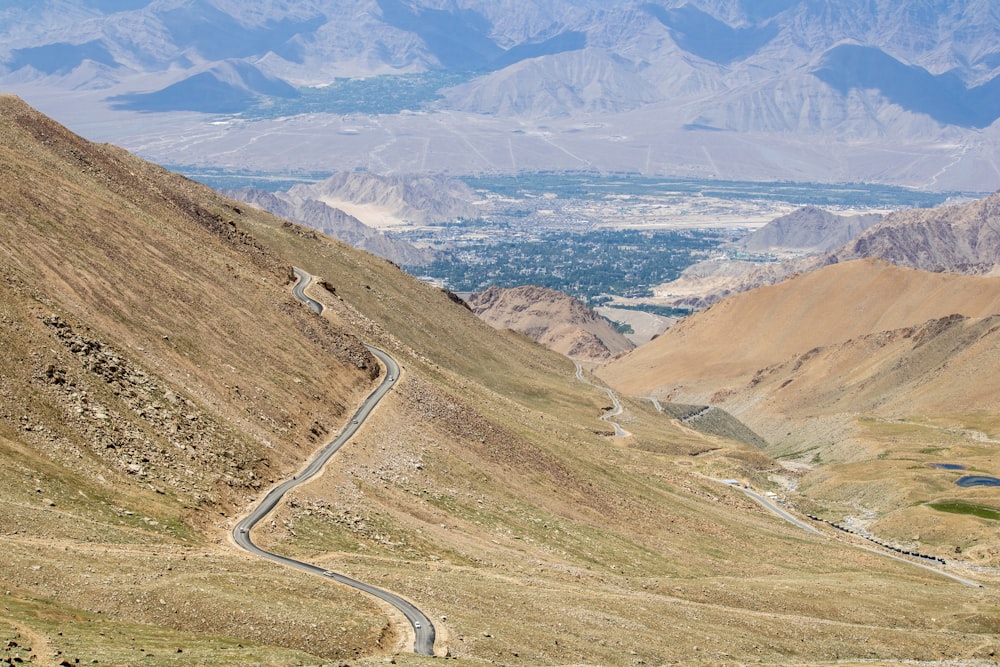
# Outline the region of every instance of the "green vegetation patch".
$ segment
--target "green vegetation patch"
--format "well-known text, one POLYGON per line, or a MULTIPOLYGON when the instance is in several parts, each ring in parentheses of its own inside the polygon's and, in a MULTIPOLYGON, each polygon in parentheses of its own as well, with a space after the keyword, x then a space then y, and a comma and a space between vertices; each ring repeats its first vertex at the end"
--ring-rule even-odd
POLYGON ((242 115, 255 119, 274 118, 316 113, 351 114, 395 114, 405 111, 421 110, 442 97, 440 90, 468 81, 475 75, 469 72, 439 71, 431 71, 421 73, 355 78, 336 78, 327 86, 301 88, 297 97, 285 99, 268 98, 242 115))
POLYGON ((938 511, 957 514, 970 515, 989 520, 1000 521, 1000 510, 993 508, 963 501, 942 501, 928 504, 930 507, 938 511))
MULTIPOLYGON (((684 269, 703 258, 720 243, 729 239, 726 231, 716 230, 553 230, 537 232, 531 236, 506 235, 483 220, 482 230, 492 232, 456 240, 450 255, 429 265, 407 268, 412 273, 440 280, 455 292, 476 292, 493 285, 507 288, 530 284, 559 290, 593 304, 601 296, 611 294, 629 297, 647 297, 652 295, 652 287, 676 279, 684 269)), ((420 241, 414 235, 400 234, 412 241, 420 241)))

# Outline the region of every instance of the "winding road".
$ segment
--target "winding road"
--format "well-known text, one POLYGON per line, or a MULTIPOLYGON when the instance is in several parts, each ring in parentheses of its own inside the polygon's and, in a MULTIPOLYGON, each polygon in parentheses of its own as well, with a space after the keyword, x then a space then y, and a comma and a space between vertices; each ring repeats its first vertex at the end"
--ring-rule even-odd
POLYGON ((777 516, 805 531, 818 535, 823 535, 823 533, 812 526, 800 520, 796 517, 785 510, 776 503, 748 488, 728 480, 723 480, 712 478, 708 478, 713 481, 728 485, 739 490, 765 508, 777 516))
MULTIPOLYGON (((400 369, 396 361, 383 350, 366 345, 367 349, 385 365, 386 374, 382 382, 364 401, 337 437, 325 445, 315 457, 298 474, 274 487, 252 511, 237 523, 232 532, 232 536, 237 546, 257 556, 303 571, 328 578, 369 594, 395 607, 407 620, 413 628, 415 639, 413 650, 416 654, 434 656, 435 630, 430 619, 414 605, 398 595, 325 568, 276 554, 260 548, 251 539, 251 530, 275 508, 289 490, 309 480, 317 474, 337 451, 351 438, 381 399, 388 393, 398 378, 400 369)), ((294 268, 298 280, 292 290, 295 297, 317 313, 322 314, 323 308, 322 304, 306 295, 305 290, 313 278, 302 269, 294 268)))
POLYGON ((613 437, 618 438, 629 437, 630 433, 621 427, 619 423, 610 420, 611 417, 617 416, 623 413, 623 408, 615 393, 609 388, 598 385, 586 379, 583 373, 583 367, 579 362, 575 362, 576 368, 576 378, 583 383, 602 389, 606 392, 613 404, 613 409, 600 417, 601 421, 605 421, 613 427, 615 431, 613 437))
MULTIPOLYGON (((782 519, 808 532, 830 538, 829 535, 802 521, 766 497, 731 481, 712 478, 707 479, 736 488, 782 519)), ((969 587, 978 588, 984 588, 983 585, 929 564, 920 562, 863 544, 850 542, 852 546, 917 567, 924 569, 949 578, 969 587)))

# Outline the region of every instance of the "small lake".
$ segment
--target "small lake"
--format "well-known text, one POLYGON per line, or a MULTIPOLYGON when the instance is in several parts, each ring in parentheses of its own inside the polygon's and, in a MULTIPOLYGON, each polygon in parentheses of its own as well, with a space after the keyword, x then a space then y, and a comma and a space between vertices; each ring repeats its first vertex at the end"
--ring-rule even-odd
POLYGON ((947 470, 965 470, 965 465, 946 463, 932 463, 931 466, 935 468, 947 470))
POLYGON ((967 475, 960 478, 956 481, 956 484, 961 487, 987 486, 991 487, 995 486, 1000 487, 1000 478, 990 476, 976 475, 967 475))

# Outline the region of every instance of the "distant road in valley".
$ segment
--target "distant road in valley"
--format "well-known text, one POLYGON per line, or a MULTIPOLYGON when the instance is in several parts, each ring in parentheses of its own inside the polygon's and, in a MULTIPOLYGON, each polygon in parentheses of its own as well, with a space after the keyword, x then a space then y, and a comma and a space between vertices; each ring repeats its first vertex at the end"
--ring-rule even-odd
POLYGON ((812 526, 802 521, 782 508, 781 506, 760 494, 739 484, 724 480, 713 479, 713 481, 723 483, 738 489, 777 516, 794 525, 808 532, 818 535, 823 535, 823 533, 812 526))
MULTIPOLYGON (((296 569, 328 578, 369 594, 390 604, 402 613, 415 631, 414 652, 421 655, 433 656, 436 633, 432 621, 412 603, 393 593, 318 566, 279 555, 260 548, 251 541, 251 532, 255 525, 265 518, 278 504, 289 490, 309 480, 316 475, 337 451, 351 438, 383 397, 388 393, 399 377, 400 370, 396 361, 384 351, 370 346, 365 347, 385 365, 386 374, 379 386, 367 397, 336 438, 323 447, 302 471, 271 489, 262 502, 245 517, 237 523, 232 532, 233 539, 238 546, 253 554, 296 569)), ((305 290, 313 278, 302 269, 294 268, 298 280, 292 290, 295 297, 320 315, 323 310, 322 304, 306 295, 305 290)))
MULTIPOLYGON (((813 534, 830 537, 827 533, 820 531, 786 511, 778 504, 765 496, 732 481, 709 478, 713 481, 728 485, 738 489, 776 515, 795 526, 813 534)), ((913 566, 922 568, 954 580, 967 586, 977 588, 984 588, 981 584, 969 580, 930 564, 920 562, 860 543, 848 542, 854 546, 867 550, 882 556, 894 559, 913 566)))
POLYGON ((608 395, 613 404, 613 410, 601 416, 600 420, 608 422, 615 430, 614 437, 619 438, 627 437, 631 434, 622 428, 620 424, 609 419, 622 414, 623 408, 619 400, 613 391, 609 388, 600 386, 586 379, 583 374, 583 370, 582 366, 579 362, 575 362, 576 368, 576 376, 579 381, 604 390, 608 395))

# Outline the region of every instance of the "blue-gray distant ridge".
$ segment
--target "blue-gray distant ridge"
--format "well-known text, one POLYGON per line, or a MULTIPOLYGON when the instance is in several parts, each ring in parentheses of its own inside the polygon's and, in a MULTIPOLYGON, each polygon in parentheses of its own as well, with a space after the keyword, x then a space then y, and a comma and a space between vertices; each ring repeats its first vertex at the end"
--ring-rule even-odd
POLYGON ((119 65, 101 41, 94 40, 80 44, 72 44, 64 42, 50 44, 42 46, 17 49, 12 52, 13 58, 6 63, 13 71, 28 66, 46 74, 65 74, 70 72, 87 60, 113 67, 119 65))
POLYGON ((671 30, 671 34, 679 46, 689 52, 704 59, 721 64, 728 64, 745 58, 753 54, 777 36, 779 28, 772 24, 742 28, 734 28, 689 4, 675 9, 669 9, 650 3, 642 7, 671 30))
POLYGON ((876 89, 893 103, 908 111, 925 114, 941 123, 979 129, 987 127, 1000 118, 1000 77, 996 77, 981 86, 967 87, 959 77, 949 72, 936 76, 919 66, 906 65, 877 48, 873 47, 846 44, 835 47, 825 54, 820 65, 813 73, 817 77, 843 94, 853 90, 876 89))

